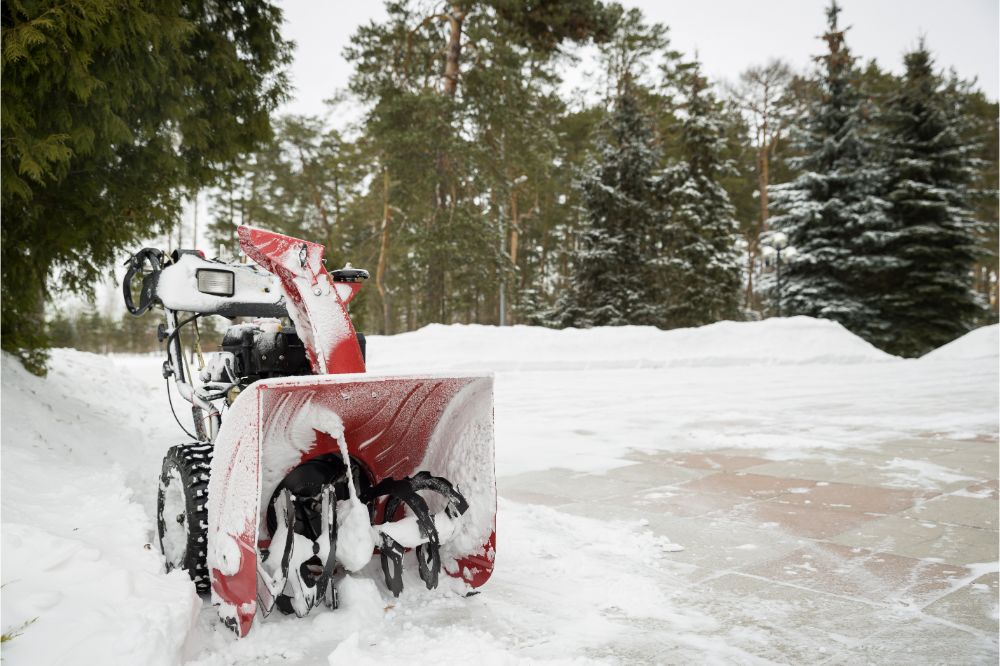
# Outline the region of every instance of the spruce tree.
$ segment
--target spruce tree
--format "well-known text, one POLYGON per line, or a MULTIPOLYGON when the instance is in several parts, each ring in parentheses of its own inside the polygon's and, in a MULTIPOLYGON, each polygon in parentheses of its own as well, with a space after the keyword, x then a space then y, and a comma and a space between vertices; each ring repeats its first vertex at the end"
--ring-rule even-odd
POLYGON ((662 227, 661 256, 651 263, 659 267, 660 325, 669 328, 700 325, 738 317, 741 279, 738 254, 735 246, 738 227, 730 199, 720 180, 729 167, 723 156, 726 149, 725 128, 722 122, 720 105, 716 101, 698 67, 694 65, 681 78, 686 114, 678 137, 684 160, 667 170, 664 180, 669 213, 668 222, 662 227))
POLYGON ((50 289, 88 293, 103 271, 142 240, 170 227, 178 220, 183 193, 214 183, 226 164, 270 136, 269 115, 284 98, 288 85, 283 70, 291 58, 291 44, 280 37, 281 10, 266 0, 244 0, 220 3, 201 0, 90 0, 78 3, 14 0, 4 2, 0 17, 3 101, 0 119, 3 135, 0 165, 0 203, 2 207, 2 349, 16 353, 37 373, 45 370, 43 309, 50 289))
POLYGON ((618 100, 613 114, 605 127, 599 159, 593 162, 578 182, 584 209, 583 230, 573 260, 573 276, 568 289, 557 301, 551 323, 562 326, 588 327, 605 325, 654 324, 657 320, 657 305, 652 297, 646 266, 652 233, 662 220, 661 206, 658 200, 658 180, 655 173, 659 159, 651 131, 633 94, 627 87, 618 100))
POLYGON ((934 72, 931 55, 922 41, 918 49, 905 55, 906 74, 897 92, 889 97, 886 114, 887 198, 892 205, 890 215, 894 227, 890 250, 904 262, 893 274, 885 303, 886 315, 892 322, 892 333, 882 346, 893 354, 915 357, 957 338, 972 328, 982 311, 972 287, 972 266, 976 259, 977 229, 970 208, 970 183, 976 174, 975 147, 962 138, 964 121, 942 78, 934 72))
POLYGON ((783 290, 772 297, 782 299, 782 312, 836 320, 855 333, 876 344, 885 344, 892 327, 882 314, 882 295, 889 271, 900 263, 885 250, 889 234, 886 202, 877 195, 884 176, 873 155, 867 118, 871 112, 857 83, 858 72, 838 24, 839 7, 834 1, 827 10, 828 30, 823 36, 829 51, 816 59, 820 64, 816 98, 807 104, 792 134, 799 156, 789 160, 791 166, 800 172, 796 180, 771 188, 772 207, 778 214, 770 220, 772 226, 785 232, 799 256, 783 268, 783 290))

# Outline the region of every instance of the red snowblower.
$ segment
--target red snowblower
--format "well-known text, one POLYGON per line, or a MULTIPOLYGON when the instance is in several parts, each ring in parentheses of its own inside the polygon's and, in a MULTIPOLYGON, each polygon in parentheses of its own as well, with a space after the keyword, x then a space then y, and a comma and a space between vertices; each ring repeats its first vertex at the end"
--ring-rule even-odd
POLYGON ((167 320, 158 327, 158 338, 167 345, 163 376, 191 406, 193 434, 175 417, 192 441, 170 448, 164 458, 158 491, 157 536, 168 569, 186 569, 200 594, 209 592, 223 622, 241 636, 247 635, 258 612, 265 617, 275 608, 302 617, 321 602, 332 609, 338 606, 337 583, 348 575, 381 571, 388 591, 400 595, 405 574, 415 583, 414 570, 429 590, 437 586, 442 569, 457 591, 467 593, 485 583, 494 569, 496 502, 495 498, 492 377, 428 375, 384 376, 365 374, 365 337, 355 330, 347 307, 369 273, 349 266, 328 273, 321 245, 254 228, 239 227, 240 246, 251 262, 208 260, 198 251, 143 249, 130 258, 123 288, 126 307, 135 316, 161 306, 167 320), (202 355, 197 320, 212 314, 230 319, 218 352, 202 355), (190 370, 181 333, 191 338, 200 369, 190 370))

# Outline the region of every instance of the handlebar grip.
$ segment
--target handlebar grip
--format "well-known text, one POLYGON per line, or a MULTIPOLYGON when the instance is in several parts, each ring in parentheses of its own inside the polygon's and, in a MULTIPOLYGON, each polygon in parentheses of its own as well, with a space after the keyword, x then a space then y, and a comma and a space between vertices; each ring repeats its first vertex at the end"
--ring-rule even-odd
POLYGON ((126 263, 128 267, 123 282, 123 295, 126 308, 132 315, 139 316, 146 312, 152 305, 155 296, 154 292, 158 275, 162 269, 164 253, 160 250, 155 248, 144 248, 130 257, 126 263), (148 275, 143 275, 138 307, 135 305, 132 295, 131 282, 136 273, 143 268, 148 259, 151 271, 148 275))

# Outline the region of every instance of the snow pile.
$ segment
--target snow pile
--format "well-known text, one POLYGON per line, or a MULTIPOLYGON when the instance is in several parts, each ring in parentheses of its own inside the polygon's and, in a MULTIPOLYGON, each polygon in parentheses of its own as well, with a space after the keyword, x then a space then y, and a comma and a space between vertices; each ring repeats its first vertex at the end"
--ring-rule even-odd
POLYGON ((945 361, 953 361, 983 359, 996 359, 1000 348, 1000 325, 995 324, 976 329, 957 339, 923 356, 920 360, 945 361))
POLYGON ((434 326, 393 337, 369 337, 368 364, 370 372, 495 370, 496 374, 496 470, 500 476, 558 467, 597 474, 626 463, 628 451, 692 451, 724 448, 762 451, 777 460, 864 446, 874 448, 883 442, 930 433, 960 439, 996 434, 997 368, 978 359, 944 358, 936 363, 904 359, 883 353, 833 321, 795 317, 754 322, 722 322, 700 328, 666 331, 645 327, 552 330, 528 327, 434 326))
MULTIPOLYGON (((58 350, 53 356, 53 373, 47 381, 30 375, 6 354, 3 358, 2 438, 3 442, 2 497, 3 525, 2 554, 2 605, 3 633, 22 632, 3 647, 7 662, 40 665, 74 663, 131 664, 174 664, 180 659, 183 643, 201 605, 185 572, 163 575, 163 559, 153 541, 153 511, 135 502, 135 487, 149 493, 156 482, 162 451, 148 451, 148 441, 129 419, 129 392, 143 393, 143 388, 108 360, 88 354, 58 350), (146 483, 132 485, 123 464, 146 477, 146 483)), ((155 506, 155 494, 142 498, 155 506)))
POLYGON ((837 322, 801 317, 752 322, 719 322, 708 326, 665 331, 650 327, 635 326, 556 330, 538 327, 517 326, 505 328, 479 325, 431 325, 414 332, 389 337, 369 336, 369 371, 389 371, 404 368, 410 371, 467 369, 496 371, 610 369, 751 365, 852 364, 889 361, 894 358, 849 332, 837 322))

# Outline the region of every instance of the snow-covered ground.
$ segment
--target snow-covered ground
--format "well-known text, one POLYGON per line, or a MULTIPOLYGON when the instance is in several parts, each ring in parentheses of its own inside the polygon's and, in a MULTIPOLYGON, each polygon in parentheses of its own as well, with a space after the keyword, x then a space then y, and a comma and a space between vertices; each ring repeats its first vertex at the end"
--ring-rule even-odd
MULTIPOLYGON (((340 610, 316 609, 304 620, 274 615, 256 624, 249 638, 237 642, 196 595, 184 573, 165 574, 153 540, 156 483, 163 451, 184 439, 168 411, 159 357, 94 355, 57 349, 47 379, 32 377, 5 355, 2 370, 2 630, 17 635, 2 647, 5 664, 101 664, 388 663, 656 662, 763 663, 769 659, 747 648, 767 639, 732 618, 774 612, 750 593, 744 607, 715 605, 689 591, 699 547, 607 502, 602 510, 546 505, 551 494, 594 500, 594 490, 614 483, 643 456, 721 451, 779 462, 835 461, 904 440, 997 441, 998 328, 983 328, 916 361, 887 356, 831 322, 795 318, 663 332, 639 327, 556 331, 523 327, 435 326, 395 337, 369 337, 369 371, 382 373, 492 369, 496 372, 496 458, 500 492, 497 569, 482 593, 467 599, 409 584, 400 599, 391 598, 374 569, 343 583, 340 610), (538 502, 525 486, 538 478, 538 502)), ((896 457, 878 469, 888 486, 931 492, 971 484, 982 476, 936 463, 896 457)), ((768 547, 767 523, 760 541, 734 545, 743 552, 768 547)), ((976 577, 996 571, 996 563, 977 562, 976 577)), ((808 661, 821 661, 826 646, 818 645, 808 661)), ((665 496, 676 479, 661 479, 665 496)))

